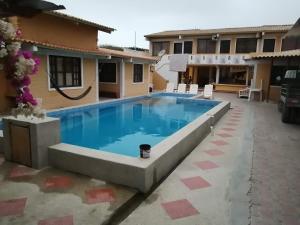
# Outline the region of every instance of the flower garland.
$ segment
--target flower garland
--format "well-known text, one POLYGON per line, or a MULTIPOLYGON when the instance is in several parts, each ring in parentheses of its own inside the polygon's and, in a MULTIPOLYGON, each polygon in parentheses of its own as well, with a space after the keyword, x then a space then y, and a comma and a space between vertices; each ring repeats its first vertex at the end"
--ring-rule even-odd
POLYGON ((10 23, 0 19, 0 58, 3 58, 5 61, 5 68, 8 75, 7 77, 11 82, 12 86, 16 89, 17 96, 16 97, 17 108, 13 109, 12 113, 16 116, 19 115, 43 117, 45 116, 45 112, 39 107, 37 101, 33 96, 30 91, 29 86, 31 83, 31 76, 37 73, 40 62, 39 58, 33 57, 32 51, 25 51, 21 50, 21 42, 15 41, 15 38, 20 37, 21 33, 20 29, 15 29, 13 25, 10 23))

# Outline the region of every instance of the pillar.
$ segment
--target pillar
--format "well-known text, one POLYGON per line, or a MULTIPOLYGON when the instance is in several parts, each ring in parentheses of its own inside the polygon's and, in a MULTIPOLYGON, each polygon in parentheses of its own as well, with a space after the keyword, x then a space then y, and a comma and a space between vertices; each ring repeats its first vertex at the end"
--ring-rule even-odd
POLYGON ((216 84, 219 84, 220 70, 220 66, 216 66, 216 84))

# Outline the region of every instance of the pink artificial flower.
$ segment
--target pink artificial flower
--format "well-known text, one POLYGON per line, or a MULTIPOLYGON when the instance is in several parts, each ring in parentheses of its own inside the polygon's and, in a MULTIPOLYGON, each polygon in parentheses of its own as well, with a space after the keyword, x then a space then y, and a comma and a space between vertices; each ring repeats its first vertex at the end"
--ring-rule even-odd
POLYGON ((23 51, 22 54, 23 55, 25 59, 31 59, 32 57, 32 52, 30 51, 23 51))
POLYGON ((21 80, 21 84, 24 86, 29 86, 31 84, 31 80, 29 76, 23 76, 25 77, 21 80))
POLYGON ((26 86, 24 87, 23 88, 23 93, 29 93, 30 95, 30 89, 26 86))

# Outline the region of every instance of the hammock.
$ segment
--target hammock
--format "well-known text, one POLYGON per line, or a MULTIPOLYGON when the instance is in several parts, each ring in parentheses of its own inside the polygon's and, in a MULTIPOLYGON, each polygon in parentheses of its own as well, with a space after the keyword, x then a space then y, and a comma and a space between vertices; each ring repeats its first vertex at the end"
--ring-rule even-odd
POLYGON ((61 90, 56 83, 51 75, 49 73, 49 76, 51 84, 56 91, 64 97, 70 100, 79 100, 83 98, 91 91, 92 87, 90 86, 80 95, 75 97, 71 96, 68 95, 61 90))

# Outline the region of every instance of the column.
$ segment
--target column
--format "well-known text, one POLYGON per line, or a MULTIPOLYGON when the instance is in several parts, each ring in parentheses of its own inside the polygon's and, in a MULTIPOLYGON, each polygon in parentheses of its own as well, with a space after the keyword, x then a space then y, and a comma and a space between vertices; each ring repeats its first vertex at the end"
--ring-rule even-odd
POLYGON ((216 84, 219 84, 220 70, 220 66, 216 66, 216 84))
POLYGON ((122 59, 120 63, 120 98, 124 98, 125 96, 125 63, 123 59, 122 59))
POLYGON ((249 68, 247 65, 246 70, 246 86, 248 86, 249 82, 249 68))

